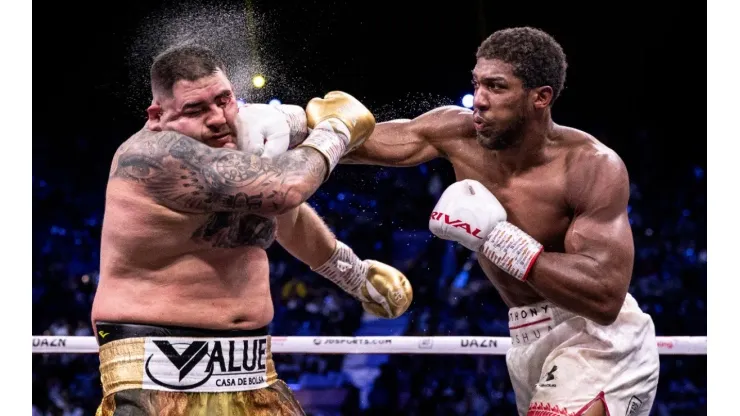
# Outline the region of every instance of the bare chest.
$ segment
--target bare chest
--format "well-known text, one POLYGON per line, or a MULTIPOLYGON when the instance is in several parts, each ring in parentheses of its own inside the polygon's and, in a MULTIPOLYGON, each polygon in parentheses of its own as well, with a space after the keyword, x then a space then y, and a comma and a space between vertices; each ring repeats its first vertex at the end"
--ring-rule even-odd
POLYGON ((482 163, 453 164, 457 180, 472 179, 481 183, 494 194, 507 212, 507 221, 515 225, 542 243, 547 251, 562 251, 564 246, 564 238, 571 220, 571 213, 566 202, 566 192, 564 176, 558 165, 542 166, 517 176, 505 177, 490 168, 486 169, 482 163))
MULTIPOLYGON (((481 154, 473 155, 468 154, 463 160, 452 159, 457 180, 471 179, 479 182, 495 195, 507 212, 507 221, 515 225, 544 245, 546 251, 557 252, 564 252, 564 239, 571 220, 571 213, 566 202, 566 185, 563 174, 564 168, 557 164, 541 166, 519 175, 505 177, 492 168, 490 160, 481 154)), ((478 256, 479 264, 506 304, 511 307, 530 304, 541 301, 542 297, 526 284, 519 281, 506 274, 483 256, 478 256)))

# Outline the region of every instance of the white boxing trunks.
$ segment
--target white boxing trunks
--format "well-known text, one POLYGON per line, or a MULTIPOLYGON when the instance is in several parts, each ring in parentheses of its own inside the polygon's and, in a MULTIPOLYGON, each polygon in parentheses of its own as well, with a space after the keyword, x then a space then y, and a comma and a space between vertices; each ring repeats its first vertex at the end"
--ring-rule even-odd
POLYGON ((655 397, 659 375, 659 355, 653 322, 650 316, 642 311, 633 297, 628 294, 615 322, 607 327, 559 308, 548 301, 523 307, 511 308, 509 312, 509 323, 512 346, 507 352, 506 358, 520 416, 545 416, 582 415, 598 401, 602 402, 608 416, 629 416, 648 415, 655 397))

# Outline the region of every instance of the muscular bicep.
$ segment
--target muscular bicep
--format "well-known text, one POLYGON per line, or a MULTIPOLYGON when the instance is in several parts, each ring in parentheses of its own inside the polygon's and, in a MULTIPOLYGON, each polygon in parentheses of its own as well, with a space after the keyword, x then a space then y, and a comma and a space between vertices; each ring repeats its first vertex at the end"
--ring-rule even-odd
POLYGON ((588 168, 583 168, 570 185, 570 200, 574 214, 574 218, 565 237, 565 252, 586 256, 595 262, 604 278, 626 290, 632 273, 634 250, 632 234, 626 207, 629 200, 629 182, 626 169, 621 161, 616 155, 595 156, 588 168))
POLYGON ((608 216, 585 212, 575 217, 566 235, 565 242, 566 252, 581 254, 591 258, 603 266, 620 270, 626 275, 631 274, 633 255, 632 233, 626 212, 608 216))
POLYGON ((301 184, 314 180, 317 184, 321 183, 326 167, 321 155, 309 148, 296 149, 272 159, 268 159, 229 149, 211 148, 188 137, 174 132, 153 132, 144 130, 119 149, 114 160, 111 176, 139 184, 157 202, 175 210, 187 212, 242 211, 258 214, 276 214, 289 209, 306 196, 301 184))

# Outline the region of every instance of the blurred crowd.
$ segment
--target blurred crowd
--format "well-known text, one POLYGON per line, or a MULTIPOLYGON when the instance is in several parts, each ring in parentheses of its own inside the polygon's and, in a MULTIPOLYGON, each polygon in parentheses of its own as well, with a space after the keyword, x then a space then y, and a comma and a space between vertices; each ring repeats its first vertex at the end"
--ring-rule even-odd
MULTIPOLYGON (((446 185, 454 180, 447 161, 434 161, 418 167, 399 169, 357 166, 340 166, 329 181, 309 200, 340 239, 349 245, 362 257, 382 260, 402 270, 414 285, 414 299, 403 335, 477 335, 508 336, 506 307, 488 282, 468 249, 432 237, 427 230, 428 214, 446 185)), ((335 410, 306 408, 310 415, 466 415, 515 414, 514 399, 503 356, 475 356, 391 355, 379 366, 376 380, 364 394, 343 371, 346 355, 286 354, 275 356, 279 376, 299 391, 312 389, 309 375, 331 379, 344 393, 335 410)), ((696 167, 682 172, 668 198, 649 198, 641 191, 641 173, 632 173, 630 216, 636 247, 636 260, 630 292, 654 319, 658 335, 706 335, 706 185, 704 168, 696 167)), ((38 169, 33 177, 33 335, 91 335, 89 314, 98 278, 100 227, 104 210, 100 184, 88 184, 38 169)), ((290 256, 277 243, 269 249, 275 319, 271 329, 272 335, 352 335, 362 326, 363 310, 357 302, 290 256)), ((33 355, 33 415, 93 415, 101 395, 96 355, 33 355)), ((706 356, 662 356, 659 390, 652 414, 661 416, 706 414, 706 356)))

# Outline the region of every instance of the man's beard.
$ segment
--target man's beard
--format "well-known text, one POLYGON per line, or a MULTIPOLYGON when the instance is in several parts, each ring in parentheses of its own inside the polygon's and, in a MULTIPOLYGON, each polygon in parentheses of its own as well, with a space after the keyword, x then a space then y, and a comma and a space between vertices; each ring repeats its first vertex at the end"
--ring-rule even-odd
POLYGON ((485 130, 477 132, 477 142, 486 149, 493 150, 504 150, 515 146, 519 144, 523 138, 521 132, 525 121, 524 116, 520 115, 507 126, 502 129, 498 129, 494 128, 489 130, 485 130))

